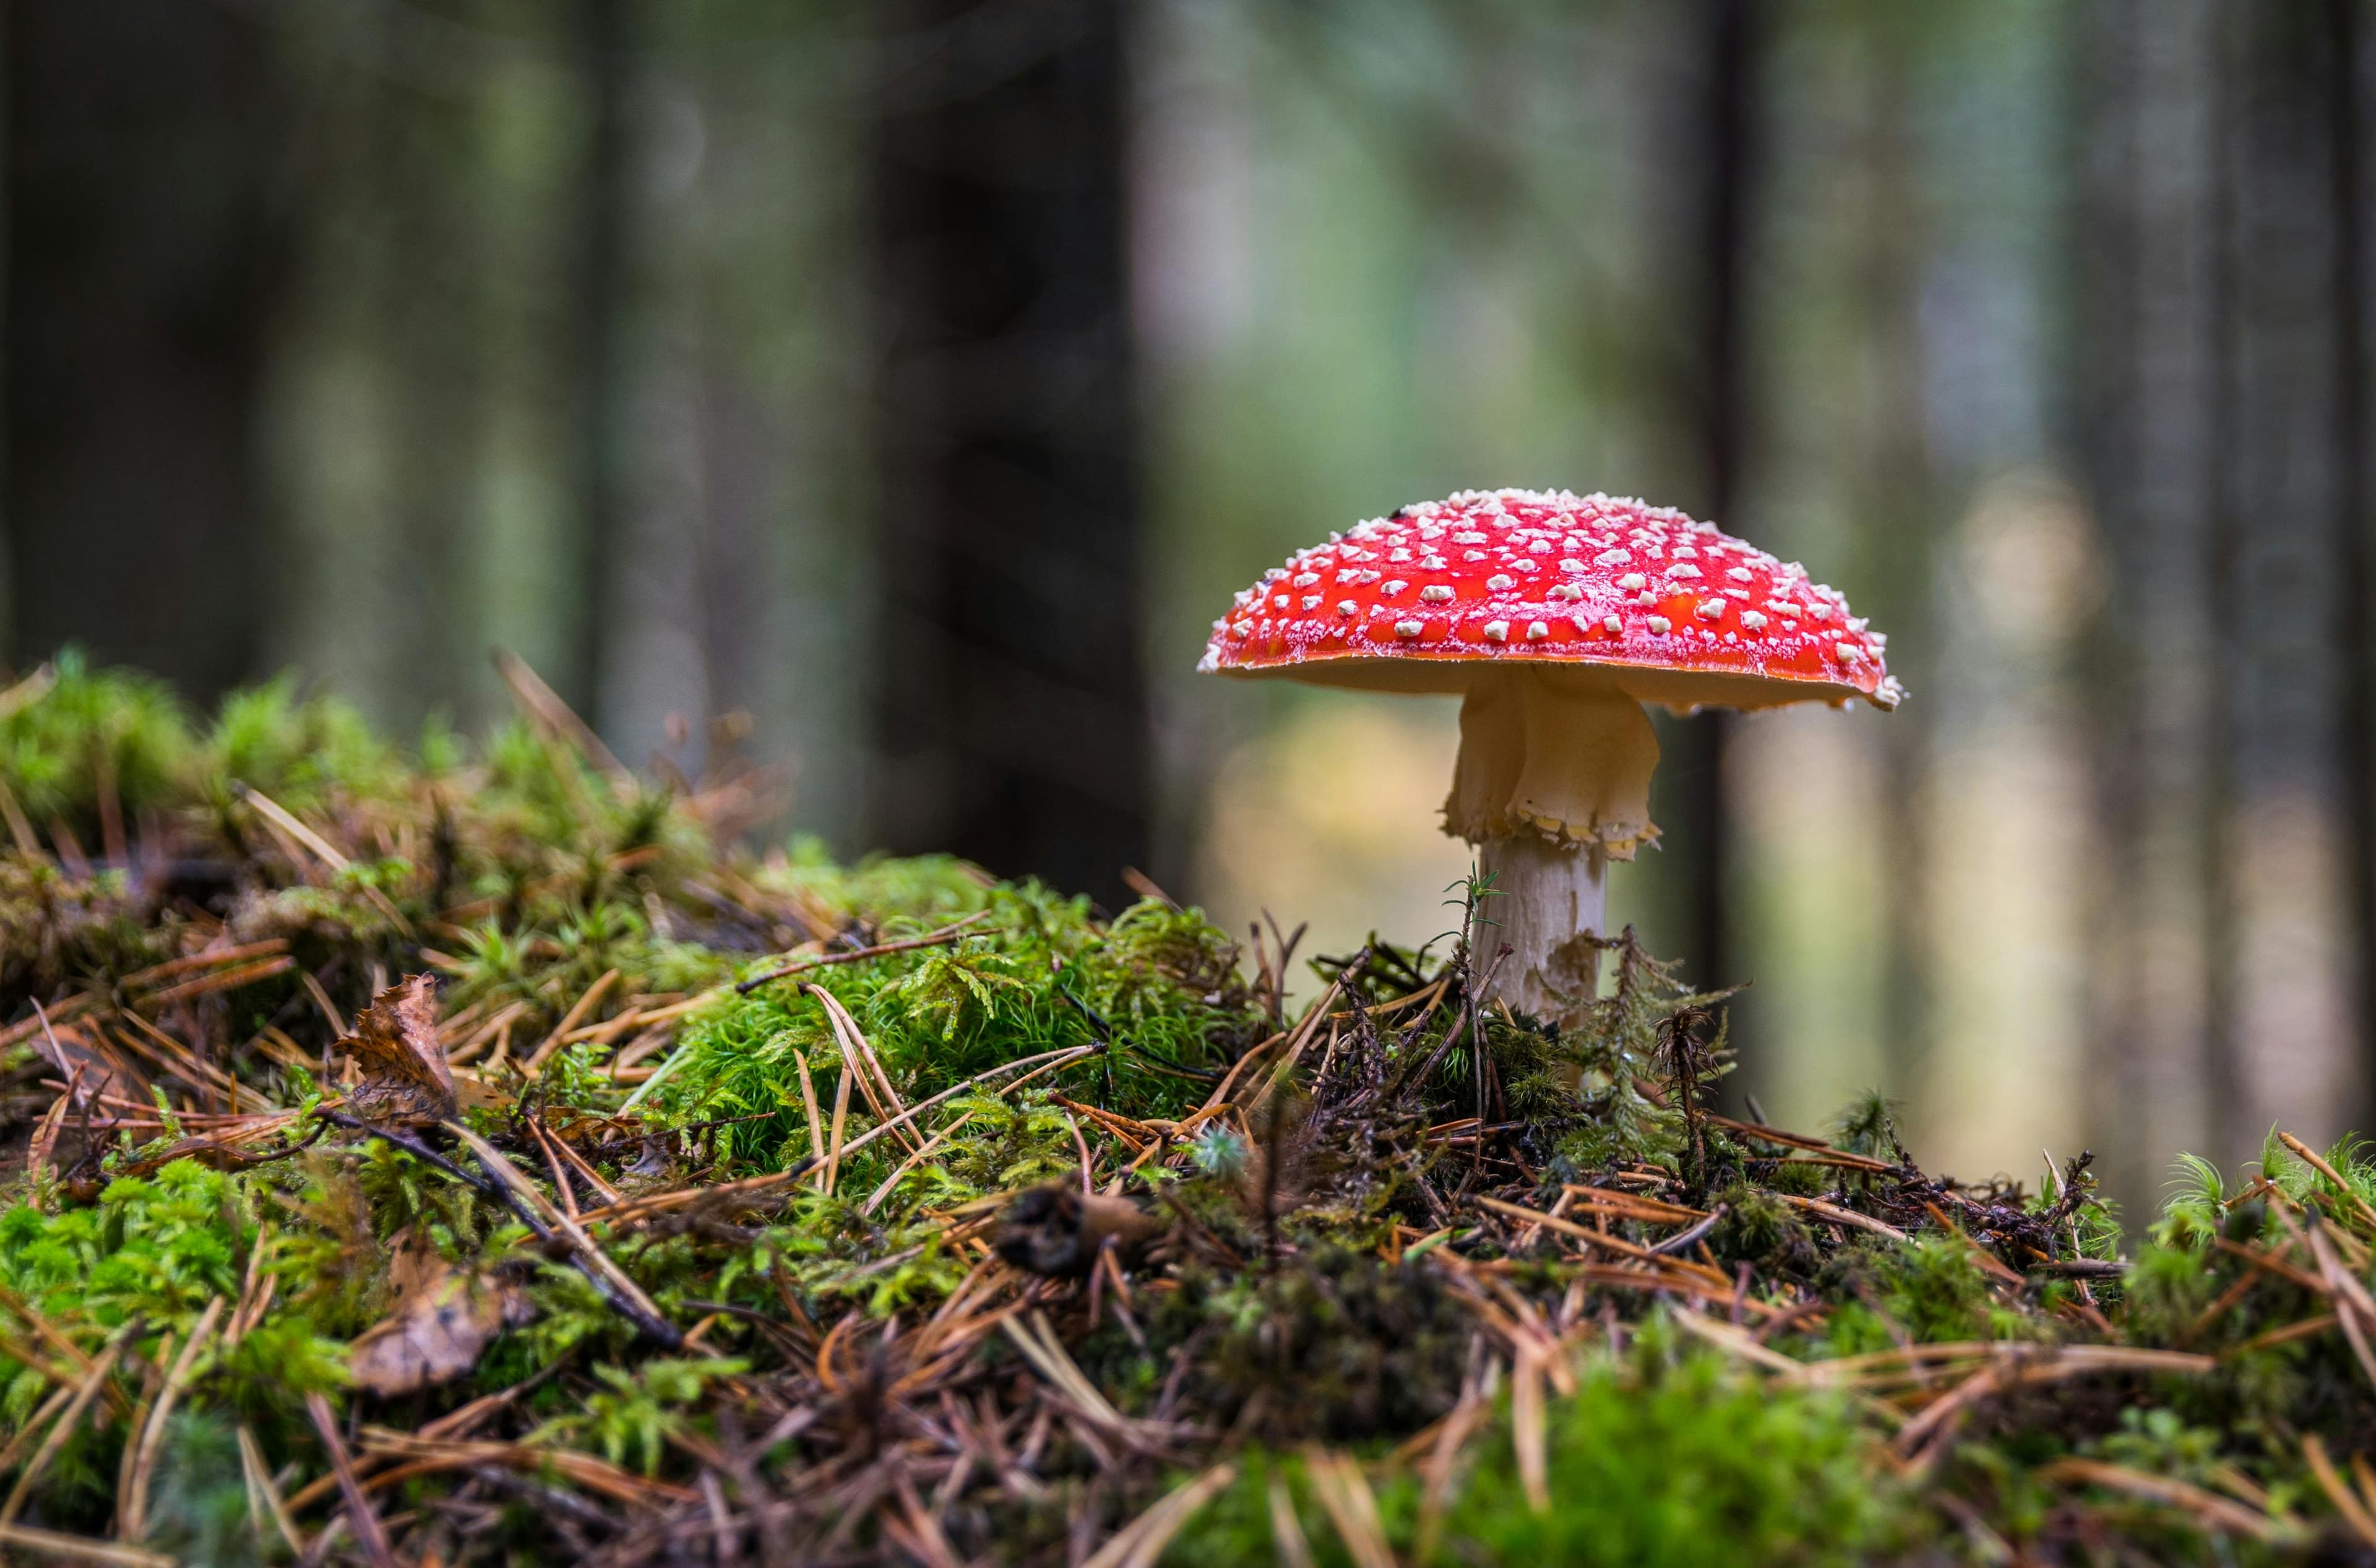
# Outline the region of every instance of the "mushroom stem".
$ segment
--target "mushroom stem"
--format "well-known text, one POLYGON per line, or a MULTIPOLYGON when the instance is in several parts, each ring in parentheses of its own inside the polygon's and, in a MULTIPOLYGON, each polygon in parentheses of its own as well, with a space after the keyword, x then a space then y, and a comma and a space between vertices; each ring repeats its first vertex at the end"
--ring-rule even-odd
POLYGON ((1511 950, 1500 964, 1491 992, 1517 1010, 1539 1018, 1565 1022, 1597 990, 1599 950, 1588 940, 1604 932, 1607 852, 1596 844, 1559 843, 1527 830, 1513 836, 1488 839, 1481 847, 1481 871, 1490 879, 1491 895, 1481 900, 1471 947, 1480 969, 1491 968, 1501 946, 1511 950))
POLYGON ((1446 831, 1482 847, 1482 869, 1493 878, 1472 943, 1481 967, 1505 944, 1513 952, 1501 963, 1492 990, 1514 1007, 1545 1019, 1566 1019, 1591 995, 1598 973, 1598 949, 1578 938, 1600 934, 1604 920, 1606 861, 1632 858, 1638 845, 1657 837, 1648 819, 1648 788, 1658 756, 1658 742, 1639 703, 1605 679, 1514 666, 1478 672, 1467 689, 1461 714, 1462 738, 1455 781, 1445 810, 1446 831))

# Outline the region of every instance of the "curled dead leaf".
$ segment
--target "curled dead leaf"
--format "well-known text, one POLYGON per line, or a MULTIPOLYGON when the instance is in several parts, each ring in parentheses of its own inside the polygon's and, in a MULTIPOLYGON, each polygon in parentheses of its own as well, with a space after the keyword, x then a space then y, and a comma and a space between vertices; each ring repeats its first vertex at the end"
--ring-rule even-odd
POLYGON ((416 974, 379 993, 357 1019, 353 1030, 338 1042, 337 1050, 353 1059, 362 1076, 348 1095, 350 1113, 368 1121, 406 1125, 427 1125, 455 1114, 457 1107, 457 1090, 435 1025, 435 983, 433 975, 416 974))
POLYGON ((397 1299, 388 1315, 350 1344, 349 1370, 355 1385, 382 1397, 399 1396, 446 1383, 471 1371, 503 1328, 526 1321, 529 1309, 525 1293, 488 1274, 459 1269, 447 1263, 425 1241, 405 1239, 389 1267, 397 1299))

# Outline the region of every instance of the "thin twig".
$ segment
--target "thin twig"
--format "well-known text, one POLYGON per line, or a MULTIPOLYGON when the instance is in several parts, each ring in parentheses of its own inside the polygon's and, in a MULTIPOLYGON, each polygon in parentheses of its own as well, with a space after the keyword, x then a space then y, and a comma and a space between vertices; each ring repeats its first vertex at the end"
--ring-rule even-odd
MULTIPOLYGON (((904 1111, 904 1105, 873 1048, 852 1016, 835 995, 822 987, 810 983, 802 988, 818 1002, 827 1016, 829 1025, 851 1067, 861 1075, 860 1085, 881 1120, 896 1116, 904 1111)), ((912 1149, 918 1143, 914 1129, 902 1123, 899 1135, 912 1149)))
POLYGON ((567 1036, 621 978, 621 971, 613 967, 594 981, 577 999, 547 1037, 522 1064, 521 1071, 524 1076, 531 1078, 537 1076, 545 1062, 564 1042, 567 1036))
POLYGON ((346 1503, 346 1515, 360 1545, 375 1568, 395 1568, 395 1561, 382 1526, 357 1477, 351 1457, 339 1431, 336 1416, 323 1394, 311 1390, 303 1396, 307 1412, 327 1450, 346 1503))
POLYGON ((146 1424, 137 1438, 137 1453, 125 1505, 124 1538, 136 1543, 144 1538, 155 1462, 173 1408, 190 1380, 197 1359, 208 1343, 228 1302, 219 1294, 211 1299, 166 1377, 146 1424))
POLYGON ((2363 1223, 2376 1228, 2376 1208, 2369 1204, 2333 1165, 2291 1134, 2280 1132, 2277 1136, 2287 1148, 2323 1175, 2353 1207, 2363 1223))
POLYGON ((823 955, 797 961, 736 983, 735 992, 746 995, 765 984, 810 969, 856 962, 889 955, 942 945, 957 939, 968 928, 993 912, 986 908, 933 933, 842 953, 823 955))
POLYGON ((85 1373, 69 1403, 54 1420, 41 1447, 20 1474, 4 1503, 0 1503, 0 1527, 13 1524, 31 1493, 75 1430, 94 1397, 104 1385, 125 1347, 143 1330, 143 1320, 137 1316, 120 1327, 85 1373))
MULTIPOLYGON (((232 781, 233 793, 276 826, 317 856, 336 873, 350 871, 352 861, 329 841, 272 799, 241 780, 232 781)), ((384 891, 367 882, 361 887, 366 897, 379 909, 408 941, 417 938, 416 930, 384 891)))
POLYGON ((925 1157, 971 1120, 974 1112, 968 1111, 934 1134, 882 1182, 862 1206, 861 1213, 870 1218, 889 1195, 899 1181, 923 1160, 925 1157))
POLYGON ((579 1224, 553 1206, 498 1151, 457 1121, 440 1123, 446 1132, 469 1149, 483 1170, 501 1185, 506 1206, 543 1239, 557 1235, 569 1245, 574 1264, 609 1303, 648 1336, 671 1349, 682 1343, 682 1336, 646 1293, 586 1233, 579 1224))
POLYGON ((252 1522, 257 1536, 262 1538, 267 1517, 294 1555, 303 1556, 304 1542, 280 1493, 252 1430, 243 1422, 236 1431, 252 1522))
POLYGON ((1711 1213, 1684 1231, 1651 1246, 1648 1250, 1655 1255, 1664 1255, 1678 1253, 1707 1234, 1718 1224, 1728 1212, 1728 1206, 1720 1202, 1711 1213))
POLYGON ((117 1568, 180 1568, 177 1558, 135 1547, 30 1526, 0 1524, 0 1545, 48 1557, 103 1564, 117 1568))

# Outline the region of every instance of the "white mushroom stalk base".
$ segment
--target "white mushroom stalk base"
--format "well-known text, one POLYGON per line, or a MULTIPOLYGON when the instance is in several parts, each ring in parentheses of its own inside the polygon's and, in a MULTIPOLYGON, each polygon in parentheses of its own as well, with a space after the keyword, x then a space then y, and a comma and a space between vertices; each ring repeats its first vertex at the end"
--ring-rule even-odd
POLYGON ((1490 992, 1520 1012, 1569 1026, 1596 992, 1599 953, 1591 939, 1604 933, 1607 853, 1598 846, 1556 843, 1535 832, 1487 840, 1480 849, 1480 867, 1495 895, 1482 898, 1471 946, 1480 971, 1494 970, 1490 992))
POLYGON ((1649 785, 1659 754, 1656 736, 1639 703, 1604 679, 1515 664, 1474 676, 1463 702, 1461 751, 1445 812, 1447 832, 1480 846, 1481 870, 1492 878, 1471 943, 1480 968, 1492 965, 1501 947, 1512 949, 1495 969, 1491 992, 1518 1010, 1550 1021, 1572 1022, 1596 989, 1598 954, 1587 938, 1604 933, 1606 868, 1610 859, 1627 859, 1657 834, 1648 818, 1649 785))

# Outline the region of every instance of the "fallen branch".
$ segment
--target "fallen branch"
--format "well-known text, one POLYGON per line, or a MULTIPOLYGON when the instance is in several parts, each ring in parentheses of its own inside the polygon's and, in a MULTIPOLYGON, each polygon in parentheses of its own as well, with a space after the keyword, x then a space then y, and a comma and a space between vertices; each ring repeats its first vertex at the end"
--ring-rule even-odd
POLYGON ((447 1133, 469 1148, 483 1170, 500 1185, 505 1205, 543 1240, 560 1239, 568 1248, 573 1263, 612 1306, 647 1336, 671 1350, 681 1345, 683 1336, 669 1323, 650 1298, 588 1237, 580 1225, 552 1204, 502 1154, 460 1123, 449 1121, 441 1124, 447 1133))

